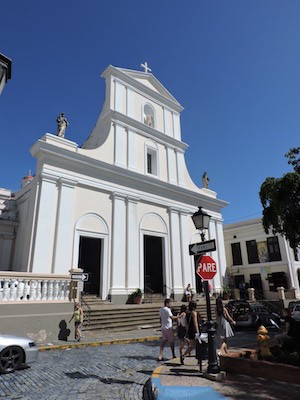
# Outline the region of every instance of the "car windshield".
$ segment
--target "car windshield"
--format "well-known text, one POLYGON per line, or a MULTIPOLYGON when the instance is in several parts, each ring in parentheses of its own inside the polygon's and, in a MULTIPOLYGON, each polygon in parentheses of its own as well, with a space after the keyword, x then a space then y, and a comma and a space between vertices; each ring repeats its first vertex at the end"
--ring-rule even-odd
POLYGON ((299 305, 300 307, 300 301, 292 301, 290 302, 289 303, 288 308, 291 309, 295 308, 294 307, 299 305))

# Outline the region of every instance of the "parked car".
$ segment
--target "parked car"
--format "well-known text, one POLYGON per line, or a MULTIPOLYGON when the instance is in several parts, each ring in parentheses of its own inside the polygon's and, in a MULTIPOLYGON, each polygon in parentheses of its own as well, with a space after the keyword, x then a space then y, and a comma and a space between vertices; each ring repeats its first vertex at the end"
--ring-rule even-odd
POLYGON ((291 313, 296 305, 300 305, 300 301, 298 300, 293 300, 295 301, 290 301, 288 305, 288 308, 290 309, 291 313))
POLYGON ((300 321, 300 304, 296 304, 298 305, 295 305, 292 311, 292 316, 296 321, 300 321))
POLYGON ((267 328, 274 328, 278 329, 281 322, 279 314, 273 312, 269 309, 259 303, 250 303, 246 301, 236 300, 228 302, 227 307, 232 317, 236 322, 235 328, 239 329, 242 328, 257 329, 260 325, 264 325, 267 328))
POLYGON ((4 335, 0 334, 0 373, 6 373, 13 372, 17 369, 23 364, 29 364, 33 362, 37 359, 38 355, 38 348, 33 340, 29 338, 9 335, 4 335))

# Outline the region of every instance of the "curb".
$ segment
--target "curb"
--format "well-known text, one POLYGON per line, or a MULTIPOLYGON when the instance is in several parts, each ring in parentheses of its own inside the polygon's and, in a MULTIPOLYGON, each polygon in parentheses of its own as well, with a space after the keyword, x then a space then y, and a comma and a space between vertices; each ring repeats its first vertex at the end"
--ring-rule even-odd
POLYGON ((160 377, 163 367, 164 366, 158 366, 153 372, 151 376, 151 386, 150 384, 151 392, 151 399, 156 400, 159 394, 159 387, 161 386, 160 381, 160 377))
POLYGON ((43 345, 39 346, 39 351, 44 352, 42 351, 57 350, 64 350, 72 348, 74 349, 78 348, 102 346, 117 344, 125 344, 143 342, 160 340, 160 337, 156 336, 148 336, 150 337, 137 338, 119 339, 101 340, 89 342, 77 342, 66 344, 43 345))

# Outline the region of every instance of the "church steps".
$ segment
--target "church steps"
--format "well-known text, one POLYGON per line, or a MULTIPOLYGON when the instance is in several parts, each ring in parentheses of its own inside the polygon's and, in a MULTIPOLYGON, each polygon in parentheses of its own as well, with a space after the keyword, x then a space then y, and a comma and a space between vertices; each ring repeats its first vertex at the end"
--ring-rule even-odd
POLYGON ((159 321, 153 322, 153 318, 148 320, 144 320, 138 321, 134 320, 130 321, 110 321, 106 323, 102 322, 96 321, 87 326, 83 325, 83 331, 91 331, 114 330, 127 331, 132 330, 143 327, 155 328, 159 329, 160 327, 160 323, 159 321))
MULTIPOLYGON (((83 331, 90 331, 116 330, 127 331, 135 329, 144 326, 160 329, 159 309, 161 308, 162 304, 151 304, 129 305, 97 304, 98 305, 89 303, 89 308, 83 304, 84 316, 83 331)), ((200 313, 201 317, 206 320, 206 305, 204 300, 197 303, 197 309, 200 313)), ((179 311, 182 303, 178 302, 173 302, 171 308, 175 316, 179 311)), ((212 313, 214 317, 214 307, 212 307, 212 313)))

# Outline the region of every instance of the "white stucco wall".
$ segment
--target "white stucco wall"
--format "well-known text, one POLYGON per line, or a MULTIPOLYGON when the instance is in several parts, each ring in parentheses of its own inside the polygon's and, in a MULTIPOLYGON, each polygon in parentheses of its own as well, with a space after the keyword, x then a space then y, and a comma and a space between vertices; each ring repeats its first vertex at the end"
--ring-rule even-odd
POLYGON ((103 74, 107 82, 105 103, 95 128, 81 149, 73 140, 46 134, 32 146, 31 153, 37 160, 37 169, 35 179, 17 194, 20 221, 14 257, 14 267, 29 272, 67 274, 69 269, 78 267, 80 235, 101 239, 101 297, 126 295, 136 288, 144 286, 144 266, 143 243, 144 235, 159 236, 163 242, 163 266, 164 282, 175 294, 182 295, 183 288, 190 282, 195 287, 195 275, 193 258, 188 255, 188 245, 200 241, 190 217, 200 206, 213 217, 207 237, 216 239, 217 250, 211 254, 219 265, 219 271, 213 282, 216 289, 220 287, 226 269, 221 210, 227 203, 217 198, 217 194, 211 190, 198 188, 191 179, 184 160, 184 153, 187 145, 181 141, 180 124, 181 106, 153 75, 110 67, 103 74), (146 126, 143 120, 143 107, 146 103, 153 107, 155 120, 154 127, 146 126), (147 148, 156 151, 157 174, 147 173, 147 148))

